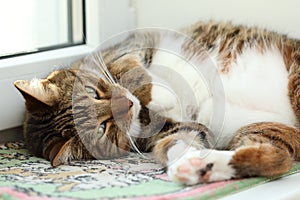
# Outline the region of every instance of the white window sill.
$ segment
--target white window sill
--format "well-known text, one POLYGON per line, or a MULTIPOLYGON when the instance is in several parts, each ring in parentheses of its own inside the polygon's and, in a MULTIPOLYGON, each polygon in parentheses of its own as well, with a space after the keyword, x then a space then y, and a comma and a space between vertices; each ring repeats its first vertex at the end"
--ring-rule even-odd
POLYGON ((83 55, 85 55, 93 50, 92 48, 86 45, 81 45, 77 46, 48 51, 37 53, 21 56, 10 58, 0 60, 0 80, 16 75, 19 76, 19 75, 32 74, 32 73, 50 71, 48 70, 56 67, 60 67, 63 64, 67 64, 74 61, 74 59, 81 57, 83 55))
POLYGON ((20 126, 22 123, 24 115, 24 102, 23 98, 15 88, 13 84, 15 80, 24 79, 29 80, 35 77, 40 78, 44 77, 50 72, 62 66, 66 66, 91 52, 93 49, 86 45, 82 45, 50 51, 47 51, 33 54, 0 60, 0 84, 1 88, 0 93, 0 110, 1 114, 0 121, 0 130, 8 129, 13 127, 20 126))
POLYGON ((299 184, 300 178, 300 173, 295 173, 297 174, 290 175, 286 177, 269 182, 266 183, 240 192, 220 199, 221 200, 254 200, 252 199, 259 200, 271 199, 274 200, 295 200, 300 199, 300 192, 298 184, 299 184))

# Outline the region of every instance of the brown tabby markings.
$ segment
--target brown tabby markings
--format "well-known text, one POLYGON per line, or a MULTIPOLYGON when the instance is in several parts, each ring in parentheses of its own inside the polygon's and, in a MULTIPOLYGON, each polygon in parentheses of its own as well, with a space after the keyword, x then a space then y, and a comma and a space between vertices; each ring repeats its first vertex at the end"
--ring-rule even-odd
POLYGON ((274 176, 285 172, 289 170, 293 164, 293 160, 299 156, 300 144, 300 137, 299 132, 297 129, 286 126, 282 124, 268 122, 270 123, 257 123, 246 126, 237 131, 237 134, 231 142, 228 148, 231 150, 237 150, 231 163, 237 171, 237 174, 241 177, 257 175, 260 176, 274 176))
MULTIPOLYGON (((168 160, 167 155, 168 150, 173 146, 174 146, 177 141, 181 140, 189 146, 194 147, 198 149, 206 148, 210 148, 213 147, 214 141, 209 130, 206 127, 199 124, 191 123, 183 124, 177 123, 179 124, 175 124, 171 127, 166 126, 167 130, 163 130, 159 135, 154 135, 152 139, 152 140, 156 141, 160 141, 154 146, 153 151, 157 158, 163 165, 167 165, 168 160), (198 131, 198 135, 190 134, 182 134, 188 130, 196 130, 198 131)), ((183 152, 178 152, 179 154, 183 152)))
MULTIPOLYGON (((230 70, 231 63, 236 61, 237 55, 242 53, 245 47, 254 47, 258 49, 262 53, 267 49, 271 47, 276 47, 281 50, 287 70, 289 71, 291 67, 295 64, 300 62, 300 56, 299 41, 288 38, 284 35, 279 35, 273 32, 267 30, 254 28, 249 29, 249 28, 242 26, 235 26, 229 23, 202 23, 200 22, 188 29, 186 29, 186 33, 189 35, 203 47, 210 52, 211 51, 215 50, 218 41, 216 39, 221 39, 220 43, 221 43, 220 47, 218 50, 220 58, 223 62, 223 67, 221 70, 222 73, 228 73, 230 70)), ((191 50, 187 44, 186 52, 187 51, 191 50)))
MULTIPOLYGON (((91 71, 85 70, 81 67, 87 65, 88 67, 96 69, 102 66, 92 66, 90 61, 100 52, 95 53, 77 62, 69 69, 64 69, 53 72, 47 78, 40 81, 16 81, 15 85, 25 98, 27 111, 24 126, 24 136, 29 149, 33 154, 50 160, 53 166, 67 163, 72 160, 97 158, 98 159, 115 157, 125 155, 132 147, 126 132, 133 120, 134 112, 131 100, 126 97, 126 92, 119 86, 101 79, 91 71), (111 108, 113 91, 118 91, 118 106, 111 108), (94 99, 85 92, 86 86, 94 88, 97 95, 94 99), (103 135, 99 135, 98 130, 105 122, 105 131, 103 135), (114 118, 120 119, 119 125, 114 118), (117 112, 117 116, 112 115, 117 112)), ((213 148, 214 143, 212 133, 204 126, 195 122, 177 122, 155 114, 146 107, 152 100, 151 93, 152 89, 151 78, 145 69, 149 67, 156 52, 155 48, 159 40, 159 36, 154 33, 133 33, 123 42, 102 51, 103 60, 115 80, 140 100, 141 111, 138 116, 141 127, 140 137, 132 137, 141 151, 153 151, 157 159, 164 165, 168 164, 168 151, 180 141, 191 147, 198 149, 213 148), (155 119, 164 123, 151 123, 151 119, 155 119)), ((209 56, 205 53, 217 52, 221 68, 218 70, 223 74, 230 73, 232 64, 246 48, 254 48, 263 54, 267 49, 274 48, 278 49, 282 55, 286 69, 289 73, 288 94, 293 109, 299 121, 300 113, 300 42, 266 30, 241 26, 234 26, 229 23, 199 23, 181 31, 198 43, 196 45, 189 40, 181 48, 188 57, 198 56, 200 61, 209 56), (199 51, 199 46, 203 48, 199 51)), ((293 160, 299 157, 300 138, 299 130, 279 123, 261 122, 239 128, 227 149, 235 152, 229 164, 235 171, 234 177, 259 176, 272 176, 286 172, 291 168, 293 160)), ((213 166, 210 162, 199 174, 199 181, 208 181, 213 166)), ((185 177, 177 177, 185 184, 185 177)), ((199 113, 193 113, 195 119, 199 113)))

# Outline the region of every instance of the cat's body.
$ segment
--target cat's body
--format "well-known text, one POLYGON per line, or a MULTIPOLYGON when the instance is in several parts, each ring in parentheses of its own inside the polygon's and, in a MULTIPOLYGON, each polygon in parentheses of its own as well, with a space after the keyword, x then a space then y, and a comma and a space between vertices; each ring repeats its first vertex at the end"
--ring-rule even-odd
MULTIPOLYGON (((220 54, 221 42, 216 39, 213 49, 203 49, 208 53, 198 59, 197 56, 185 60, 181 57, 172 53, 158 50, 152 59, 151 65, 147 68, 153 80, 169 87, 176 93, 179 98, 171 109, 167 109, 165 115, 177 121, 196 121, 203 124, 211 129, 216 131, 220 138, 217 144, 217 148, 226 148, 233 135, 240 127, 257 122, 280 122, 292 126, 298 126, 298 121, 289 100, 288 91, 289 73, 284 63, 284 59, 280 51, 275 45, 267 47, 263 53, 254 47, 244 47, 239 55, 226 67, 226 71, 223 71, 224 66, 219 55, 220 54), (222 124, 215 123, 211 120, 221 120, 222 124), (164 81, 159 82, 160 79, 164 81)), ((167 98, 162 94, 167 91, 160 92, 158 88, 153 98, 157 103, 163 104, 167 107, 173 99, 167 98)), ((158 45, 158 49, 166 49, 172 45, 177 38, 164 37, 162 40, 163 45, 158 45)), ((179 40, 175 47, 178 52, 180 47, 184 45, 184 41, 179 40)))
POLYGON ((143 31, 139 30, 131 34, 123 41, 105 49, 97 51, 76 63, 69 69, 55 71, 44 80, 20 81, 14 83, 26 99, 27 115, 24 125, 25 138, 29 147, 34 154, 49 159, 54 166, 76 159, 106 158, 124 155, 131 149, 143 151, 153 151, 157 159, 164 165, 168 166, 168 174, 173 180, 186 184, 192 184, 249 176, 269 176, 286 172, 292 165, 292 160, 299 156, 300 138, 299 128, 300 110, 299 84, 300 78, 300 42, 269 31, 222 23, 197 23, 182 33, 157 30, 143 31))

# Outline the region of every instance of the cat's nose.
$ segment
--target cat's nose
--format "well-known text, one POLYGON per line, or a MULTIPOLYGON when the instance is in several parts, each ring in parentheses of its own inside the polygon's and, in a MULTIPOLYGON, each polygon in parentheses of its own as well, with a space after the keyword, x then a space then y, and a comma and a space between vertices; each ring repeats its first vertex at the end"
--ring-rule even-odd
POLYGON ((121 106, 125 109, 131 108, 133 106, 133 102, 131 100, 124 96, 120 96, 122 97, 119 97, 115 99, 115 103, 121 106))
POLYGON ((128 99, 128 106, 130 109, 133 105, 133 102, 132 101, 128 99))
POLYGON ((132 106, 133 106, 133 102, 126 97, 124 96, 120 96, 112 99, 112 103, 111 108, 114 116, 118 118, 123 116, 127 116, 127 114, 132 106))

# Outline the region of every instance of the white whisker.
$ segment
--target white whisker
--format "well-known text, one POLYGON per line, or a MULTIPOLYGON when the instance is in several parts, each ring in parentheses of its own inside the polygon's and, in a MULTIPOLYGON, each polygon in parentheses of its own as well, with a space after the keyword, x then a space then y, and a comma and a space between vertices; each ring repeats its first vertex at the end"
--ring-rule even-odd
MULTIPOLYGON (((101 71, 101 72, 105 77, 111 84, 117 84, 117 82, 112 75, 108 69, 106 64, 105 63, 101 54, 101 52, 97 52, 93 54, 94 58, 94 61, 101 71)), ((131 125, 131 127, 130 131, 127 131, 126 134, 134 151, 138 153, 141 157, 146 158, 143 154, 138 148, 135 143, 130 134, 132 131, 136 134, 140 131, 140 126, 134 122, 138 119, 134 119, 138 116, 138 113, 140 109, 140 107, 138 103, 136 103, 137 109, 138 110, 136 114, 135 112, 135 118, 132 120, 134 121, 131 125)), ((133 100, 136 97, 134 97, 128 92, 129 99, 130 99, 134 101, 138 102, 138 100, 133 100)))
POLYGON ((127 135, 130 142, 131 146, 133 149, 134 150, 142 157, 145 158, 147 157, 145 156, 144 155, 138 148, 135 144, 135 143, 132 138, 129 132, 127 130, 126 135, 127 135))
POLYGON ((96 57, 95 59, 98 65, 96 65, 100 67, 99 68, 103 74, 110 83, 115 84, 117 83, 107 68, 107 67, 101 55, 101 52, 98 52, 93 55, 96 57))

